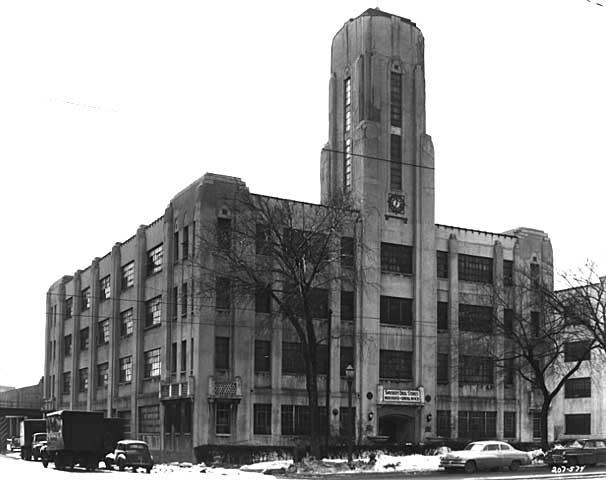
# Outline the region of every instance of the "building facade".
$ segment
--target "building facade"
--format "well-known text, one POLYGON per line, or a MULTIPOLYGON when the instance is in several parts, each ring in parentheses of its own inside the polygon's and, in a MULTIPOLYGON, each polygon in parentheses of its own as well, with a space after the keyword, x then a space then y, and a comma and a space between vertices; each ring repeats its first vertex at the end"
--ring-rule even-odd
MULTIPOLYGON (((487 357, 478 354, 474 340, 502 310, 488 302, 487 288, 511 284, 514 270, 533 267, 550 279, 553 258, 550 240, 544 232, 524 227, 499 234, 434 224, 434 158, 432 141, 425 127, 424 38, 414 22, 373 8, 345 24, 333 39, 330 85, 329 140, 321 155, 322 204, 342 195, 353 199, 363 218, 355 240, 358 246, 357 266, 365 275, 352 292, 342 292, 339 285, 327 294, 334 329, 354 331, 351 342, 336 340, 329 350, 331 435, 340 435, 347 412, 347 385, 342 375, 342 362, 351 363, 355 370, 354 397, 356 439, 362 444, 380 437, 398 441, 422 441, 437 437, 466 438, 491 437, 529 441, 533 440, 533 416, 525 385, 496 371, 487 357)), ((169 452, 189 452, 197 445, 290 445, 306 432, 306 396, 304 376, 288 365, 289 334, 277 320, 269 330, 256 328, 263 313, 199 299, 192 262, 203 226, 231 219, 224 200, 230 191, 247 188, 238 178, 207 174, 171 199, 164 215, 150 225, 141 225, 131 239, 115 244, 110 253, 51 285, 47 295, 45 391, 45 410, 64 408, 98 410, 127 419, 130 436, 147 440, 154 449, 169 452)))

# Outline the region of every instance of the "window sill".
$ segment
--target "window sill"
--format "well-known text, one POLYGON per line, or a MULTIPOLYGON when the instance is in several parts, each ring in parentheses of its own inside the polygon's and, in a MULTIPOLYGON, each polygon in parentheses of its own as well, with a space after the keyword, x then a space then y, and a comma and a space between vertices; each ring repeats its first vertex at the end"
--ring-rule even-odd
POLYGON ((127 339, 133 335, 132 333, 128 333, 130 334, 122 335, 120 336, 121 340, 123 340, 127 339))
POLYGON ((411 324, 398 324, 386 323, 380 322, 380 326, 390 327, 394 327, 403 328, 412 329, 413 325, 411 324))
POLYGON ((156 382, 160 380, 160 376, 158 375, 159 376, 147 377, 143 378, 143 381, 146 382, 156 382))
POLYGON ((156 324, 149 325, 144 327, 144 331, 153 330, 151 329, 157 328, 161 326, 161 323, 154 323, 156 324))
POLYGON ((397 276, 408 277, 413 277, 414 275, 414 273, 410 272, 398 272, 381 270, 381 273, 384 274, 388 274, 397 276))
POLYGON ((224 438, 228 438, 231 437, 231 433, 215 433, 216 437, 224 438))
POLYGON ((118 386, 126 386, 131 385, 132 381, 127 381, 123 382, 118 382, 118 386))
POLYGON ((146 279, 148 279, 156 276, 161 273, 162 273, 162 269, 159 270, 154 272, 147 272, 146 275, 146 279))

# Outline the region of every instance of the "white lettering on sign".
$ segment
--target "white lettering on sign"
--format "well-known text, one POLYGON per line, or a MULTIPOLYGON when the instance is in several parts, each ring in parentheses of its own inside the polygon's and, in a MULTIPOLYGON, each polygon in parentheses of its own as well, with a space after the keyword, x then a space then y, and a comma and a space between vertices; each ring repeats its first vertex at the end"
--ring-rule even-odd
POLYGON ((387 402, 408 403, 421 403, 421 396, 419 390, 406 390, 388 389, 383 390, 383 401, 387 402))

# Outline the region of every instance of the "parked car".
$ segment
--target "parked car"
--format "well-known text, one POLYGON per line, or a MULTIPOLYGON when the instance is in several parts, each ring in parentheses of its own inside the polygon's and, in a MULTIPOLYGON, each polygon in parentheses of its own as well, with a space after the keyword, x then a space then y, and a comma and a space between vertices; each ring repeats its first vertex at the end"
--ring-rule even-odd
POLYGON ((107 469, 111 469, 114 465, 118 467, 120 471, 124 471, 126 467, 131 467, 135 471, 139 468, 144 468, 149 474, 154 464, 153 458, 149 451, 148 445, 144 441, 132 440, 122 440, 117 443, 115 451, 105 456, 105 464, 107 469))
POLYGON ((544 462, 550 466, 562 466, 566 465, 570 466, 581 465, 594 465, 598 463, 606 463, 606 444, 605 440, 585 439, 567 441, 563 445, 557 444, 545 454, 544 462))
POLYGON ((507 467, 514 472, 522 465, 530 464, 532 459, 531 454, 516 449, 506 442, 498 441, 479 441, 468 444, 464 450, 455 451, 445 454, 442 458, 440 464, 446 471, 454 469, 464 469, 466 473, 472 473, 478 470, 507 467))
POLYGON ((6 450, 9 452, 15 451, 19 451, 20 449, 20 437, 16 436, 15 437, 11 437, 7 438, 6 443, 6 450))
POLYGON ((42 460, 42 452, 44 448, 47 444, 47 433, 34 433, 32 440, 32 452, 31 456, 32 456, 34 460, 42 460))

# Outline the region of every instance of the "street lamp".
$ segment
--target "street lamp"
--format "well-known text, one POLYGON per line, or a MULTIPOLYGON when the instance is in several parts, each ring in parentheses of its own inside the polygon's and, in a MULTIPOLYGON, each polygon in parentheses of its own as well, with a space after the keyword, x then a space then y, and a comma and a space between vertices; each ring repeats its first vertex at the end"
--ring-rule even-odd
POLYGON ((345 374, 348 387, 348 463, 351 469, 353 466, 352 450, 354 430, 353 427, 352 396, 352 386, 355 375, 354 367, 350 364, 348 364, 345 370, 345 374))

